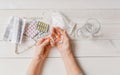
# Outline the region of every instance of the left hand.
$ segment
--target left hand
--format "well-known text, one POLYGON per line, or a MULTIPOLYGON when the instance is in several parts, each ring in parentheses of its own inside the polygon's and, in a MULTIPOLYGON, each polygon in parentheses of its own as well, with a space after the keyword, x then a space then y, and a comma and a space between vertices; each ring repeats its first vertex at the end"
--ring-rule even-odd
POLYGON ((51 48, 50 42, 50 38, 48 37, 44 37, 39 40, 41 41, 38 41, 37 45, 36 43, 36 48, 37 50, 35 56, 36 57, 39 59, 43 59, 44 60, 48 55, 51 48))

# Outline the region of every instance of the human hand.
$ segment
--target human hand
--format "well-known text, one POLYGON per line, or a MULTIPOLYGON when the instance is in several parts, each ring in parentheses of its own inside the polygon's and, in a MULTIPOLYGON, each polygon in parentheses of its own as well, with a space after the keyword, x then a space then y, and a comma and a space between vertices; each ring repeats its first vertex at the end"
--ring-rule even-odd
POLYGON ((53 45, 57 46, 57 47, 59 51, 62 55, 63 56, 67 55, 67 54, 71 53, 71 51, 70 42, 67 34, 66 31, 58 27, 54 27, 52 31, 52 35, 51 36, 54 41, 54 44, 53 45))
POLYGON ((37 50, 35 56, 36 57, 39 59, 45 59, 48 55, 49 52, 51 48, 50 42, 50 38, 48 37, 44 37, 39 40, 41 41, 38 41, 37 45, 36 43, 36 48, 37 50))

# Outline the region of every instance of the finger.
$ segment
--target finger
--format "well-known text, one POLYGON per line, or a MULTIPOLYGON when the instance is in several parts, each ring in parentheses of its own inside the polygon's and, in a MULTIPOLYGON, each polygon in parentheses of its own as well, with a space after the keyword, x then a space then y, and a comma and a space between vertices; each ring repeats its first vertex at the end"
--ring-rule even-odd
POLYGON ((52 34, 51 35, 52 37, 56 37, 57 33, 55 27, 52 29, 52 34))
POLYGON ((64 30, 59 27, 55 27, 55 29, 57 33, 61 33, 62 34, 64 30))
POLYGON ((52 36, 50 36, 50 45, 53 46, 54 46, 55 40, 56 39, 52 36))
POLYGON ((37 45, 39 45, 43 42, 48 38, 50 37, 48 36, 44 36, 46 37, 42 37, 36 44, 37 45))
POLYGON ((46 46, 50 44, 50 39, 47 39, 41 43, 41 46, 46 46))
POLYGON ((66 31, 64 29, 63 35, 68 38, 68 35, 66 31))
POLYGON ((56 40, 57 36, 57 31, 56 33, 55 26, 52 31, 51 38, 52 41, 56 40))
POLYGON ((65 30, 61 29, 60 27, 56 27, 56 29, 58 37, 59 39, 61 36, 65 36, 66 38, 65 30))
POLYGON ((44 37, 40 39, 36 44, 37 46, 41 44, 45 39, 44 37))
POLYGON ((52 33, 56 32, 55 31, 55 27, 52 28, 52 33))
POLYGON ((47 50, 46 48, 46 53, 47 55, 50 51, 51 47, 51 45, 48 45, 47 50))
POLYGON ((61 29, 59 30, 63 31, 63 29, 59 27, 54 27, 57 29, 61 29))
POLYGON ((57 32, 58 30, 58 35, 61 34, 65 37, 68 38, 68 36, 67 32, 59 27, 56 27, 57 32))

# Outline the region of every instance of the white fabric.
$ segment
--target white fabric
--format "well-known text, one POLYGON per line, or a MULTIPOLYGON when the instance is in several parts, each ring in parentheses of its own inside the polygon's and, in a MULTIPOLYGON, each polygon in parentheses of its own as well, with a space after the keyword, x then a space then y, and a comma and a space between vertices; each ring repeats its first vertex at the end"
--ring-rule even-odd
POLYGON ((74 38, 74 36, 72 36, 74 31, 75 31, 75 23, 71 21, 65 16, 61 13, 56 11, 57 12, 52 12, 51 18, 52 16, 52 24, 51 24, 53 27, 56 26, 66 30, 67 31, 69 36, 72 38, 74 38))
POLYGON ((58 12, 53 12, 51 16, 52 18, 52 24, 53 26, 57 26, 63 28, 67 25, 66 24, 64 20, 62 15, 58 12))

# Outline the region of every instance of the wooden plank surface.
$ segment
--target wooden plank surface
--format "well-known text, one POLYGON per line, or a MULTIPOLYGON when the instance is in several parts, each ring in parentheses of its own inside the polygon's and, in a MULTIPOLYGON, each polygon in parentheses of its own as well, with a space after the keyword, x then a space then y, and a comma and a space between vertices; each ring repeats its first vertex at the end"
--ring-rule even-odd
POLYGON ((75 0, 77 1, 71 0, 23 0, 25 1, 17 0, 19 1, 13 0, 0 0, 0 9, 119 9, 120 7, 119 5, 120 1, 118 0, 75 0))
MULTIPOLYGON (((120 67, 119 62, 120 64, 120 59, 118 58, 77 58, 78 61, 82 68, 86 74, 87 75, 119 75, 120 73, 119 71, 120 67)), ((27 58, 25 59, 17 58, 14 58, 10 59, 0 59, 0 75, 26 75, 27 70, 30 63, 31 59, 27 58)), ((48 58, 45 63, 44 66, 42 75, 66 75, 66 71, 64 65, 64 64, 61 58, 48 58)))
MULTIPOLYGON (((78 28, 85 24, 88 18, 95 18, 99 20, 101 24, 101 26, 100 37, 96 38, 92 40, 90 39, 88 40, 84 39, 79 38, 81 37, 76 37, 70 42, 72 42, 73 52, 74 52, 76 57, 85 56, 120 56, 119 44, 120 36, 120 17, 120 10, 58 10, 60 11, 64 14, 70 19, 76 23, 77 23, 78 28)), ((39 19, 43 13, 44 12, 49 10, 0 10, 0 21, 1 19, 0 25, 1 23, 0 30, 0 35, 1 33, 0 39, 2 40, 2 38, 3 32, 7 23, 8 18, 11 16, 27 17, 29 19, 27 20, 32 19, 37 17, 39 19)), ((31 49, 25 52, 18 55, 17 55, 14 53, 15 49, 15 45, 13 44, 8 43, 3 41, 0 41, 0 50, 1 48, 2 52, 0 52, 0 57, 32 57, 34 53, 34 48, 31 49)), ((29 45, 27 44, 33 44, 31 40, 28 41, 30 42, 25 43, 24 42, 22 47, 21 45, 19 51, 23 51, 23 49, 26 49, 29 45)), ((56 49, 53 49, 49 57, 60 57, 60 56, 56 49)))
MULTIPOLYGON (((91 41, 89 40, 85 41, 87 40, 83 40, 79 41, 72 41, 71 40, 72 44, 73 51, 76 57, 87 57, 91 56, 89 57, 96 56, 108 56, 106 57, 111 56, 120 56, 120 52, 119 47, 120 49, 119 43, 120 41, 118 40, 111 40, 113 41, 109 40, 97 40, 91 41)), ((0 53, 0 57, 31 57, 33 56, 35 51, 35 47, 32 48, 28 50, 23 50, 27 48, 26 46, 30 47, 29 46, 25 44, 24 43, 22 47, 21 45, 18 51, 21 53, 19 54, 15 54, 15 45, 10 43, 2 42, 0 44, 0 48, 1 52, 0 53)), ((50 53, 49 57, 60 57, 60 55, 57 50, 56 48, 53 48, 50 53)))
MULTIPOLYGON (((72 40, 73 50, 76 57, 76 58, 84 71, 85 71, 86 75, 120 75, 120 70, 119 72, 120 66, 120 39, 119 41, 120 33, 120 0, 23 0, 25 1, 19 0, 0 0, 0 40, 2 40, 2 35, 9 16, 14 16, 27 17, 31 18, 32 17, 36 17, 40 16, 40 12, 44 10, 44 9, 57 10, 61 12, 65 15, 71 20, 75 22, 79 25, 81 26, 85 24, 86 20, 89 18, 94 18, 98 19, 101 23, 102 27, 102 36, 104 36, 104 38, 99 37, 99 38, 92 40, 80 39, 82 40, 76 39, 80 41, 72 40)), ((27 71, 26 71, 33 55, 35 50, 33 48, 25 52, 18 55, 14 54, 15 46, 16 45, 2 41, 0 41, 0 75, 25 75, 27 71)), ((43 74, 41 75, 66 75, 66 73, 62 59, 61 60, 60 55, 56 49, 52 49, 48 59, 47 59, 43 70, 43 74)), ((30 41, 24 44, 25 45, 27 46, 32 43, 32 41, 30 41)), ((20 52, 21 51, 22 51, 25 46, 21 46, 20 52)))
MULTIPOLYGON (((119 34, 120 30, 119 32, 120 28, 120 15, 119 17, 120 13, 120 10, 57 10, 59 11, 63 13, 63 14, 67 16, 67 18, 74 22, 74 23, 78 23, 76 24, 80 27, 79 28, 84 25, 89 18, 93 18, 97 19, 100 23, 102 28, 101 29, 101 35, 105 35, 101 37, 103 38, 100 37, 99 39, 120 39, 120 32, 119 34)), ((1 22, 0 23, 1 27, 0 25, 0 40, 2 40, 2 36, 4 32, 4 30, 7 24, 8 20, 9 17, 11 16, 26 17, 27 19, 27 20, 35 18, 39 19, 40 17, 41 19, 41 15, 46 11, 49 11, 47 10, 0 10, 0 17, 1 15, 0 20, 1 22)))

